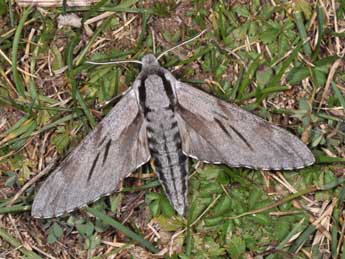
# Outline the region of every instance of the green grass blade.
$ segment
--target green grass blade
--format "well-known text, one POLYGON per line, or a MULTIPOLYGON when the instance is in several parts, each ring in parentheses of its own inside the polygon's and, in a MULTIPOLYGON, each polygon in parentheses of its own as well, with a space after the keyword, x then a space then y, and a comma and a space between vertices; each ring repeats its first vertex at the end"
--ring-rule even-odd
POLYGON ((29 211, 31 210, 31 206, 29 205, 13 205, 15 206, 5 207, 0 207, 0 215, 3 214, 13 213, 20 212, 24 212, 29 211))
MULTIPOLYGON (((71 41, 67 51, 67 61, 68 69, 69 73, 68 74, 71 86, 72 86, 72 96, 76 103, 79 103, 91 126, 94 127, 96 126, 96 122, 85 102, 80 93, 78 87, 78 80, 75 79, 76 75, 75 76, 75 71, 73 71, 73 50, 76 45, 78 42, 79 37, 74 37, 71 41)), ((80 57, 80 61, 82 60, 84 56, 82 54, 80 57)), ((91 46, 90 44, 88 48, 87 46, 84 50, 89 50, 87 49, 91 46)), ((106 21, 110 21, 109 19, 106 21)), ((107 23, 103 23, 103 25, 105 24, 107 23)), ((85 56, 86 52, 84 52, 85 56)))
POLYGON ((24 122, 28 120, 31 117, 28 115, 26 115, 24 116, 20 119, 11 127, 3 133, 1 135, 0 133, 0 138, 3 138, 8 135, 15 131, 24 124, 24 122))
POLYGON ((121 192, 137 192, 143 190, 149 189, 157 187, 161 185, 159 181, 157 180, 150 182, 144 185, 135 187, 125 187, 121 189, 121 192))
POLYGON ((320 154, 316 154, 316 156, 315 157, 318 164, 322 164, 339 163, 343 163, 345 162, 345 158, 337 157, 332 157, 320 154))
POLYGON ((96 125, 97 124, 94 118, 86 104, 83 98, 80 93, 78 87, 77 89, 76 82, 74 81, 72 81, 72 88, 75 88, 76 95, 76 99, 77 101, 80 105, 88 120, 91 126, 94 128, 96 125))
POLYGON ((186 233, 185 243, 186 247, 186 255, 189 256, 191 255, 193 246, 193 239, 191 231, 190 225, 188 222, 186 233))
MULTIPOLYGON (((261 90, 260 91, 260 98, 261 100, 265 98, 267 96, 272 93, 285 91, 290 89, 289 88, 288 86, 277 86, 275 87, 268 87, 261 90)), ((241 101, 253 98, 254 97, 256 97, 256 92, 252 92, 247 95, 245 95, 242 99, 241 97, 241 101)), ((259 100, 258 103, 260 102, 259 100)))
POLYGON ((240 69, 238 76, 238 77, 232 91, 230 96, 230 100, 235 100, 238 92, 239 86, 240 88, 241 83, 243 80, 244 73, 245 69, 244 66, 241 66, 240 69))
POLYGON ((93 34, 91 38, 88 42, 86 46, 81 52, 75 59, 75 65, 78 66, 81 64, 85 56, 91 47, 94 42, 97 38, 101 32, 103 32, 105 28, 109 25, 112 19, 112 17, 109 17, 101 24, 93 34))
POLYGON ((338 186, 344 183, 345 181, 345 177, 338 177, 340 178, 336 178, 336 180, 324 185, 320 186, 319 189, 319 190, 326 191, 324 190, 329 190, 333 189, 338 186))
POLYGON ((12 51, 12 65, 13 77, 15 84, 17 90, 20 95, 24 96, 25 94, 25 88, 19 73, 17 69, 17 56, 19 43, 22 30, 23 30, 24 24, 32 9, 32 7, 28 7, 24 12, 20 20, 13 40, 12 51))
MULTIPOLYGON (((282 250, 291 238, 295 235, 303 230, 304 226, 303 227, 304 219, 303 219, 297 224, 296 224, 286 237, 276 246, 276 250, 282 250)), ((274 259, 274 255, 271 255, 266 258, 268 259, 274 259)))
MULTIPOLYGON (((37 63, 36 61, 39 54, 41 44, 41 40, 39 39, 36 46, 35 50, 33 51, 33 55, 34 55, 31 59, 30 68, 30 72, 31 74, 35 74, 36 63, 37 63)), ((37 88, 36 87, 34 78, 30 77, 29 81, 30 91, 31 98, 37 102, 39 101, 38 96, 37 88)))
POLYGON ((24 248, 24 246, 18 240, 13 237, 7 232, 2 228, 0 228, 0 237, 4 240, 9 243, 15 248, 19 250, 24 255, 28 258, 33 259, 42 259, 42 257, 35 253, 24 248))
POLYGON ((10 23, 11 27, 15 27, 15 24, 13 12, 12 7, 13 9, 13 5, 11 1, 8 1, 8 7, 9 13, 10 23))
POLYGON ((334 82, 332 80, 331 85, 331 86, 335 94, 335 95, 339 101, 342 106, 345 112, 345 99, 344 97, 334 82))
POLYGON ((136 0, 124 0, 126 1, 121 1, 117 6, 117 8, 128 8, 133 5, 134 5, 140 1, 136 0))
MULTIPOLYGON (((4 137, 0 142, 0 145, 2 145, 8 141, 14 139, 15 139, 19 136, 26 133, 35 123, 35 121, 30 118, 30 117, 22 123, 21 123, 19 127, 16 127, 10 130, 10 132, 6 135, 4 137)), ((22 121, 21 119, 20 121, 22 121)))
POLYGON ((148 22, 150 17, 151 16, 146 13, 145 12, 142 16, 142 23, 141 32, 137 41, 137 44, 136 49, 140 50, 142 47, 143 42, 145 38, 148 26, 148 22))
POLYGON ((301 235, 297 238, 289 249, 288 251, 291 253, 295 253, 303 244, 309 240, 311 234, 312 234, 316 231, 316 227, 312 224, 310 224, 301 235))
MULTIPOLYGON (((32 133, 32 135, 40 134, 41 133, 52 128, 54 128, 60 124, 75 118, 79 118, 77 114, 72 114, 74 115, 68 115, 53 122, 32 133)), ((6 143, 2 139, 0 148, 13 144, 15 142, 17 142, 23 140, 27 138, 27 136, 23 135, 25 136, 18 137, 12 140, 12 139, 6 142, 6 143)), ((0 162, 2 161, 1 159, 0 162)))
POLYGON ((123 233, 127 236, 129 237, 140 244, 141 246, 145 247, 150 251, 154 253, 158 253, 158 249, 154 247, 151 243, 119 222, 110 217, 96 209, 91 207, 87 207, 86 210, 90 213, 92 214, 99 219, 103 221, 103 222, 112 226, 123 233))
POLYGON ((331 242, 331 248, 332 258, 337 258, 337 251, 338 241, 339 223, 339 208, 335 208, 332 215, 333 223, 332 221, 331 232, 332 239, 331 242))
POLYGON ((304 44, 302 42, 298 44, 287 59, 283 62, 282 66, 280 69, 272 79, 270 83, 269 83, 267 87, 274 87, 278 85, 280 85, 280 81, 284 73, 289 66, 296 57, 298 54, 298 53, 304 44))
POLYGON ((244 94, 245 90, 249 85, 252 81, 256 71, 262 62, 263 60, 261 56, 258 56, 248 67, 247 72, 244 74, 243 79, 238 89, 238 97, 241 99, 244 94))
MULTIPOLYGON (((294 13, 295 21, 301 38, 304 42, 307 38, 307 35, 305 26, 304 21, 303 15, 301 11, 297 11, 295 12, 294 13)), ((311 49, 309 43, 307 43, 303 45, 304 52, 307 56, 311 56, 311 49)))
POLYGON ((317 3, 316 10, 317 14, 318 28, 318 36, 317 43, 315 47, 314 51, 312 55, 312 59, 315 60, 317 59, 320 49, 322 38, 323 40, 324 30, 324 24, 325 26, 324 19, 324 15, 323 10, 319 3, 317 3))

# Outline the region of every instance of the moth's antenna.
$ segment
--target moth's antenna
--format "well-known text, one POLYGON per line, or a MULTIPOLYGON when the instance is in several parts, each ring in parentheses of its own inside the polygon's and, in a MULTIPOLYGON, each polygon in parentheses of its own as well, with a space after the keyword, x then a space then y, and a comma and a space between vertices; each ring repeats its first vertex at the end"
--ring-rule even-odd
POLYGON ((156 52, 156 48, 155 37, 155 33, 153 29, 154 28, 151 28, 152 42, 153 52, 155 56, 156 52))
POLYGON ((88 61, 84 62, 88 64, 101 65, 118 64, 131 63, 135 63, 143 65, 144 64, 140 61, 136 60, 120 60, 116 61, 102 62, 88 61))
POLYGON ((179 47, 189 43, 190 42, 196 39, 201 36, 208 31, 206 29, 204 30, 192 38, 177 45, 167 50, 162 53, 157 57, 157 61, 162 57, 168 53, 169 52, 179 47))

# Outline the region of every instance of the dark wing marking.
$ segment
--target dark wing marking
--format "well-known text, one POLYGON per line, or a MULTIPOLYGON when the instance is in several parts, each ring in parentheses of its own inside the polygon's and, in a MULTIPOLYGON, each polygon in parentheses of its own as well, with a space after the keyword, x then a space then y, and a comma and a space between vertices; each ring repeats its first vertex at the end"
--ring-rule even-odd
POLYGON ((233 167, 244 167, 268 170, 291 169, 295 169, 304 167, 313 164, 315 160, 309 149, 296 137, 287 131, 272 124, 236 106, 218 99, 210 95, 190 86, 177 81, 176 83, 177 107, 177 118, 183 141, 183 151, 189 156, 204 161, 212 163, 223 163, 233 167))
POLYGON ((105 150, 103 158, 102 167, 106 161, 108 157, 109 151, 111 144, 112 141, 113 140, 109 139, 105 147, 105 150))
POLYGON ((90 170, 88 174, 87 182, 88 182, 90 181, 94 171, 96 165, 99 158, 100 153, 99 152, 96 156, 96 157, 93 162, 90 170))
POLYGON ((144 123, 144 119, 141 114, 136 100, 134 91, 132 90, 127 93, 111 111, 68 157, 61 163, 43 184, 35 198, 32 209, 32 215, 35 217, 43 217, 47 218, 57 216, 73 210, 95 200, 116 190, 121 180, 140 166, 148 161, 150 157, 147 141, 146 130, 144 123))

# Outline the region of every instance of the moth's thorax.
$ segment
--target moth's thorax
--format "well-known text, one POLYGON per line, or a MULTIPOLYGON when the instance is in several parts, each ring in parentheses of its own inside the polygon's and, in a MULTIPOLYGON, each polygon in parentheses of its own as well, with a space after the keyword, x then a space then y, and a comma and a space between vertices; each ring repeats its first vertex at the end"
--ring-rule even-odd
POLYGON ((159 66, 153 65, 142 68, 143 69, 138 77, 139 84, 138 88, 140 104, 144 112, 149 110, 157 111, 165 109, 169 107, 169 109, 174 109, 176 99, 173 82, 168 75, 168 72, 163 68, 159 66))
POLYGON ((157 75, 153 74, 153 75, 148 76, 145 81, 146 100, 145 104, 148 108, 157 110, 158 109, 162 109, 166 107, 169 107, 171 103, 169 97, 166 92, 164 87, 162 78, 157 75))

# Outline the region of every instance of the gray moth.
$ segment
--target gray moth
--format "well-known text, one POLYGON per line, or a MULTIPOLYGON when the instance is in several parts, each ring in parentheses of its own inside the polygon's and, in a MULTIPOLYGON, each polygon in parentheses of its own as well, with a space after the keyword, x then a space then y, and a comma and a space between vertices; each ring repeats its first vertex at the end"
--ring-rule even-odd
POLYGON ((220 163, 233 167, 244 167, 265 170, 289 170, 302 168, 313 164, 315 160, 313 155, 303 142, 287 131, 272 124, 238 107, 179 81, 167 70, 160 66, 154 55, 148 54, 142 58, 142 69, 130 89, 97 126, 66 158, 52 173, 43 184, 35 197, 32 208, 32 216, 42 218, 56 217, 81 207, 104 196, 116 191, 121 180, 151 159, 158 177, 169 200, 178 214, 184 215, 187 208, 188 180, 188 157, 214 164, 220 163))

